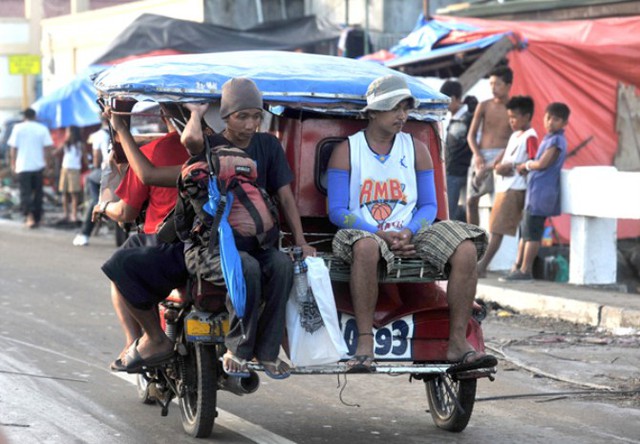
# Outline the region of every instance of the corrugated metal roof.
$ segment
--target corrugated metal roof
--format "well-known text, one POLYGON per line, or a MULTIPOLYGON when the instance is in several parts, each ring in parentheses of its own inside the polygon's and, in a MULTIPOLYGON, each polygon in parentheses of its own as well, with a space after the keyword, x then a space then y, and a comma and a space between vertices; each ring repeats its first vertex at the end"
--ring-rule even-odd
POLYGON ((616 5, 631 5, 636 6, 640 3, 636 0, 564 0, 560 1, 556 0, 477 0, 458 3, 437 10, 435 14, 444 15, 471 17, 493 17, 514 14, 523 14, 532 12, 549 11, 577 8, 583 8, 597 6, 606 6, 610 10, 615 11, 612 7, 616 5))

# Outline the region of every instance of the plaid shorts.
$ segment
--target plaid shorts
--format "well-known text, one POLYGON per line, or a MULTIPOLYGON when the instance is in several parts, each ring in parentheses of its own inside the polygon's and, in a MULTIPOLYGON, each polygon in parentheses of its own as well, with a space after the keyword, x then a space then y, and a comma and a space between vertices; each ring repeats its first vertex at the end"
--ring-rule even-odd
MULTIPOLYGON (((470 240, 475 244, 478 261, 485 253, 488 241, 487 233, 480 227, 462 222, 449 220, 436 223, 417 232, 411 241, 416 247, 417 255, 422 259, 433 274, 441 274, 447 276, 449 272, 448 261, 459 245, 466 240, 470 240)), ((341 229, 335 234, 332 245, 333 254, 349 264, 353 262, 352 247, 357 240, 369 237, 374 239, 380 247, 381 257, 386 265, 387 273, 391 272, 393 267, 394 254, 383 239, 376 235, 367 231, 351 229, 341 229)))

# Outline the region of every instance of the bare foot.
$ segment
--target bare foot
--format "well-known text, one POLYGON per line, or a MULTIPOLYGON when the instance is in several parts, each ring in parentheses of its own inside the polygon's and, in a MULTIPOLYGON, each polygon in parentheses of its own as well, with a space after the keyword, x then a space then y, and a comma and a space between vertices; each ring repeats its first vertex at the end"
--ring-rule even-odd
POLYGON ((226 350, 228 351, 223 355, 223 370, 230 375, 244 373, 248 372, 247 361, 234 355, 230 350, 226 350))
POLYGON ((358 341, 356 350, 355 355, 362 355, 374 357, 374 352, 373 333, 359 333, 358 336, 358 341))
POLYGON ((485 353, 477 351, 475 349, 471 344, 466 341, 461 345, 457 345, 450 342, 449 345, 446 356, 448 362, 461 362, 464 358, 466 362, 472 362, 483 357, 485 353), (475 352, 473 355, 469 352, 475 352))

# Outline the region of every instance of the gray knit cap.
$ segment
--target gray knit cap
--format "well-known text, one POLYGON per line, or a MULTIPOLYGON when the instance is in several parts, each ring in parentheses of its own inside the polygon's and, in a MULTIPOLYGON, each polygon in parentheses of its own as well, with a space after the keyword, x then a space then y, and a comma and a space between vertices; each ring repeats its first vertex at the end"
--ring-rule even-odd
POLYGON ((225 118, 237 111, 248 109, 262 109, 263 105, 262 96, 256 85, 251 79, 245 78, 232 78, 223 84, 222 89, 222 93, 220 109, 220 117, 225 118))

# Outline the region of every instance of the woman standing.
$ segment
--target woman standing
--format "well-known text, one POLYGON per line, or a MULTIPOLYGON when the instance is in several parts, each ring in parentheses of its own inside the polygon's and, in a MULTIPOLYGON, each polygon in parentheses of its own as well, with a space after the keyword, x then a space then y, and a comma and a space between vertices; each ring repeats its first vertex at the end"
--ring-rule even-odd
POLYGON ((81 170, 83 162, 84 151, 79 127, 71 126, 66 129, 65 141, 62 147, 58 149, 63 151, 63 154, 59 186, 59 191, 62 195, 63 215, 62 223, 70 222, 76 224, 78 220, 77 214, 79 197, 82 190, 81 181, 81 170), (69 208, 69 201, 72 206, 69 208))

